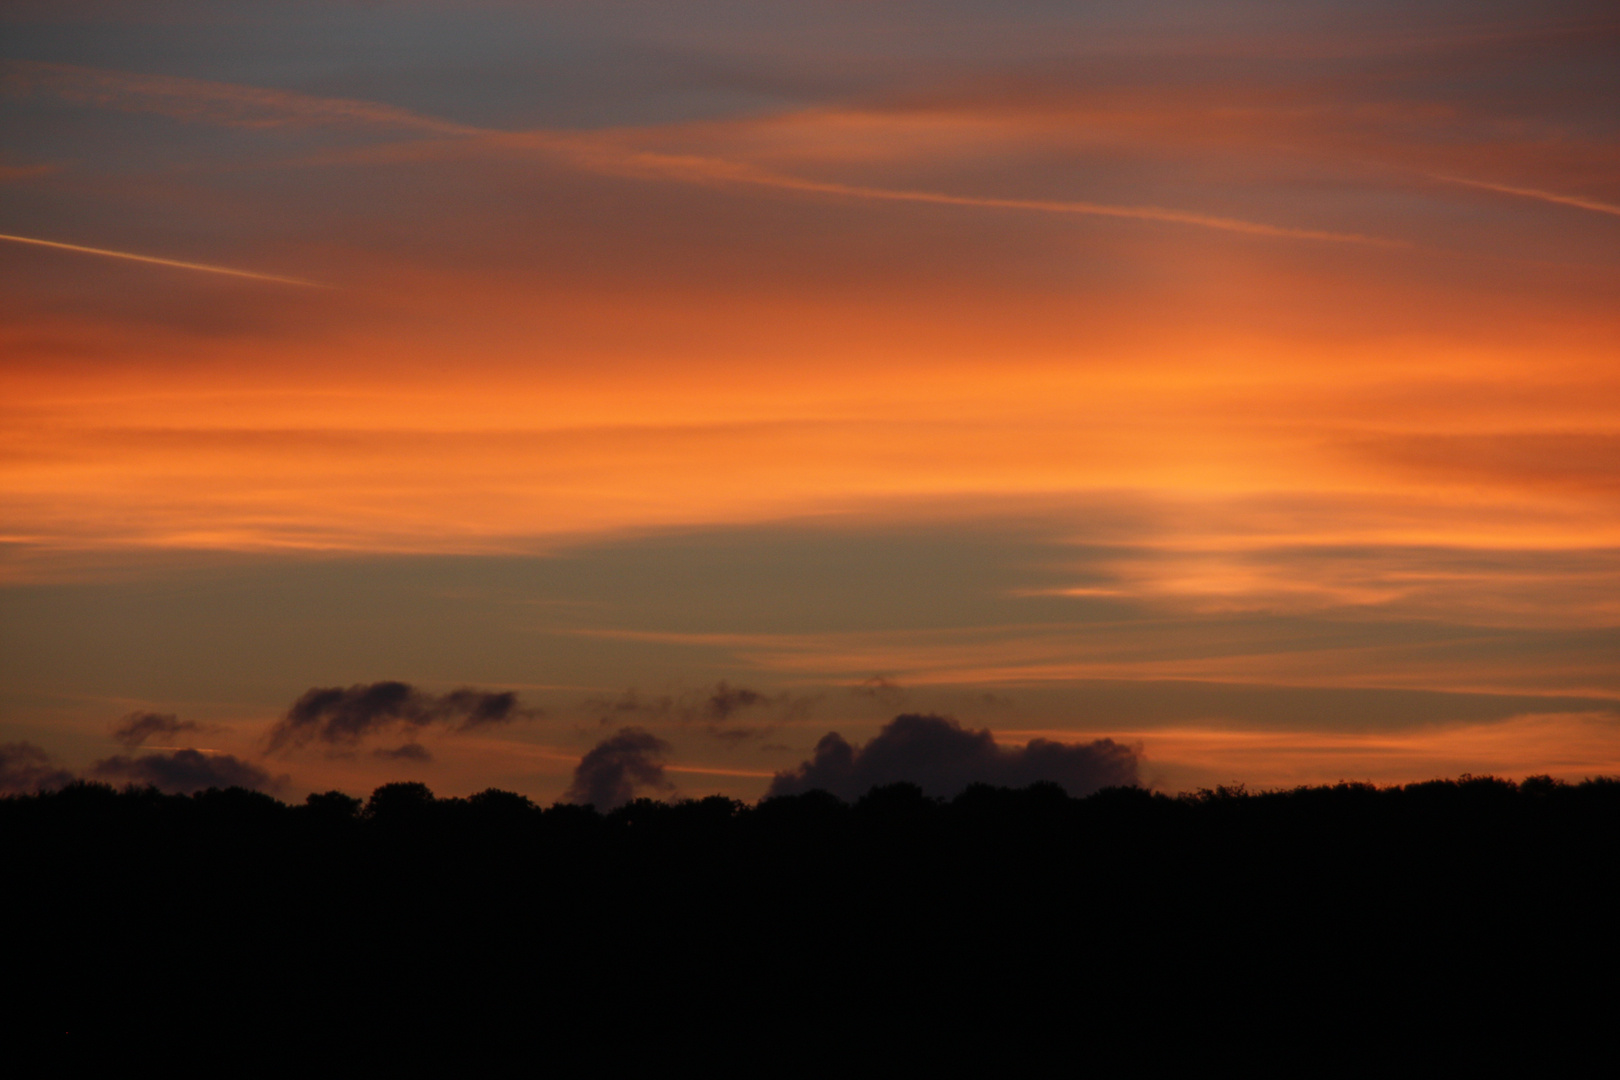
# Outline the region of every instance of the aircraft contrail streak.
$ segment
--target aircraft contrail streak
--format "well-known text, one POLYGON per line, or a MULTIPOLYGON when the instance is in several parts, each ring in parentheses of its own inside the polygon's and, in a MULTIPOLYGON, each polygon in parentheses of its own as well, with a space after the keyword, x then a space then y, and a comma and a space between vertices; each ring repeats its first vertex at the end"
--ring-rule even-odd
MULTIPOLYGON (((684 182, 730 182, 835 197, 1148 221, 1284 239, 1406 247, 1405 242, 1370 236, 1278 225, 1154 206, 1118 205, 1073 201, 970 196, 814 180, 776 172, 725 159, 641 151, 569 132, 545 130, 509 131, 477 127, 368 101, 323 98, 291 92, 164 76, 135 75, 68 65, 6 60, 0 66, 27 87, 57 93, 68 100, 251 127, 279 124, 369 124, 510 146, 526 146, 559 156, 580 168, 600 172, 652 176, 684 182)), ((2 238, 160 264, 310 286, 312 282, 18 237, 2 238)), ((1496 187, 1501 190, 1615 213, 1616 208, 1542 193, 1496 187)))
POLYGON ((203 264, 35 238, 0 233, 0 240, 146 263, 183 269, 313 288, 330 288, 323 284, 302 279, 235 269, 207 264, 203 264))
POLYGON ((1593 199, 1559 194, 1542 190, 1518 187, 1441 174, 1427 174, 1434 179, 1485 190, 1569 206, 1605 214, 1620 216, 1620 206, 1593 199))
POLYGON ((1030 211, 1044 213, 1107 217, 1161 222, 1273 237, 1333 242, 1399 246, 1399 242, 1368 236, 1280 226, 1149 206, 1125 206, 1067 201, 965 196, 926 191, 881 188, 784 178, 753 181, 772 186, 867 199, 1030 211))
POLYGON ((616 156, 586 151, 571 154, 581 166, 612 171, 622 169, 690 181, 746 184, 783 190, 878 201, 903 202, 1153 221, 1279 238, 1396 247, 1408 246, 1405 242, 1372 236, 1281 226, 1150 206, 1115 205, 1085 202, 960 195, 921 190, 886 188, 807 179, 720 159, 656 153, 622 152, 616 156))

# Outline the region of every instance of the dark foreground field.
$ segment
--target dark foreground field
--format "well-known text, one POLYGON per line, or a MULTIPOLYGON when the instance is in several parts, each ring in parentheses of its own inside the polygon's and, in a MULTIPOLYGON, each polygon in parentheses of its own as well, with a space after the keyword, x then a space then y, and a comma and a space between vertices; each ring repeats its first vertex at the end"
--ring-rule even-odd
POLYGON ((292 807, 240 788, 185 797, 91 785, 0 801, 10 988, 23 992, 8 1027, 69 1056, 85 1048, 152 1046, 154 1041, 392 1055, 530 1047, 532 1071, 582 1054, 615 1076, 630 1061, 714 1060, 745 1048, 759 1064, 886 1053, 896 1068, 951 1056, 1016 1063, 1035 1046, 1112 1070, 1167 1061, 1272 1065, 1369 1061, 1396 1051, 1450 1061, 1547 1063, 1613 1026, 1620 782, 1466 779, 1387 789, 1350 785, 1254 795, 1224 790, 1179 799, 1123 788, 1072 800, 1057 788, 974 789, 943 803, 905 784, 876 789, 852 807, 820 792, 747 806, 720 798, 671 805, 641 801, 607 814, 568 805, 542 809, 509 792, 436 800, 422 785, 388 785, 362 803, 334 793, 292 807))

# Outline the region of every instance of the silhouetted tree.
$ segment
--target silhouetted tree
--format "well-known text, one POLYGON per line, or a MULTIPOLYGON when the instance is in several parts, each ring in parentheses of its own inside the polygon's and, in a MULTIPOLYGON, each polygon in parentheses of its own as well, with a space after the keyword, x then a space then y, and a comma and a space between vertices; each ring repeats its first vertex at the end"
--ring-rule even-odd
POLYGON ((1620 782, 1471 777, 1386 788, 1352 783, 1259 793, 1228 785, 1180 798, 1124 787, 1073 799, 1050 783, 1015 789, 974 784, 948 802, 905 782, 873 788, 853 806, 822 790, 767 799, 752 807, 720 796, 671 803, 638 798, 607 815, 577 804, 541 808, 511 791, 441 799, 419 782, 383 785, 364 802, 336 791, 310 796, 297 808, 240 788, 183 795, 87 783, 0 800, 0 894, 15 932, 11 963, 30 980, 20 1022, 134 1038, 182 1009, 202 1029, 284 1041, 333 1026, 412 1046, 428 1020, 465 1030, 586 1031, 602 1015, 629 1017, 674 1045, 721 1022, 769 1034, 777 1046, 813 1043, 826 1024, 886 1024, 946 1046, 975 1032, 1085 1029, 1087 1039, 1142 1047, 1144 1016, 1233 1055, 1285 1031, 1329 1031, 1345 1045, 1414 1023, 1482 1033, 1566 1033, 1606 1022, 1607 995, 1574 990, 1617 959, 1608 917, 1620 869, 1620 782))
POLYGON ((436 801, 435 796, 425 784, 418 782, 397 782, 382 786, 374 790, 364 809, 364 817, 376 822, 391 824, 416 824, 422 822, 431 812, 436 801))

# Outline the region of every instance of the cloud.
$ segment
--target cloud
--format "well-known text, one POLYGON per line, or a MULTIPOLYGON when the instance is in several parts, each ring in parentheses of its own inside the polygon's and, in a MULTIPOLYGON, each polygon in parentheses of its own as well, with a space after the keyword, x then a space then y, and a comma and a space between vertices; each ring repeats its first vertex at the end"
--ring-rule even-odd
POLYGON ((302 695, 268 734, 269 751, 298 747, 315 740, 334 745, 355 745, 373 733, 401 727, 409 731, 436 724, 463 731, 538 715, 538 710, 519 705, 515 692, 493 692, 464 688, 440 695, 429 694, 403 682, 386 681, 340 688, 313 688, 302 695))
POLYGON ((410 742, 393 749, 381 748, 372 751, 372 756, 384 760, 427 762, 432 761, 432 753, 419 743, 410 742))
POLYGON ((75 103, 137 113, 151 113, 182 120, 250 128, 341 125, 380 126, 437 135, 479 134, 479 129, 373 102, 312 96, 289 91, 170 76, 141 74, 46 62, 12 60, 0 65, 0 90, 11 96, 47 95, 75 103))
POLYGON ((673 786, 665 778, 661 760, 671 748, 669 743, 642 729, 627 727, 599 743, 583 756, 575 771, 573 781, 564 797, 569 802, 595 805, 598 809, 607 810, 631 801, 639 793, 653 792, 666 793, 673 791, 673 786))
POLYGON ((71 772, 55 767, 49 754, 42 749, 27 742, 0 744, 0 794, 30 793, 62 787, 74 781, 76 777, 71 772))
POLYGON ((138 711, 130 713, 117 722, 111 733, 112 737, 127 747, 133 748, 143 744, 152 737, 170 738, 185 733, 199 731, 199 725, 190 721, 181 721, 173 714, 165 714, 138 711))
POLYGON ((716 684, 712 692, 708 695, 706 705, 708 712, 718 720, 725 720, 733 713, 753 707, 769 700, 765 695, 745 687, 732 687, 723 680, 716 684))
POLYGON ((168 793, 189 794, 210 788, 240 787, 261 790, 279 787, 283 779, 274 779, 262 768, 228 754, 207 754, 194 749, 184 749, 165 754, 150 754, 137 757, 117 756, 98 761, 91 769, 91 774, 100 779, 150 785, 168 793))
POLYGON ((1500 490, 1563 491, 1596 497, 1610 496, 1620 488, 1620 435, 1604 432, 1498 432, 1482 433, 1408 433, 1378 436, 1351 445, 1374 461, 1411 470, 1420 476, 1439 477, 1472 485, 1486 485, 1500 490))
POLYGON ((918 784, 928 795, 950 797, 976 782, 1018 788, 1038 782, 1055 782, 1077 797, 1107 787, 1137 784, 1138 756, 1132 749, 1104 738, 1088 744, 1068 744, 1037 738, 1020 748, 998 746, 991 731, 966 729, 953 719, 932 715, 901 714, 863 747, 855 748, 837 733, 829 733, 817 744, 813 759, 774 777, 768 795, 793 795, 820 788, 846 799, 857 799, 875 786, 904 781, 918 784))
MULTIPOLYGON (((168 753, 110 757, 94 763, 88 775, 104 781, 150 785, 169 793, 189 794, 210 788, 240 787, 268 791, 283 786, 286 777, 273 777, 262 768, 229 754, 210 754, 191 748, 168 753)), ((48 752, 27 742, 0 745, 0 793, 11 794, 35 792, 63 787, 79 779, 74 773, 55 766, 48 752)), ((175 725, 173 716, 135 713, 126 719, 126 724, 146 718, 159 722, 154 732, 174 730, 162 724, 175 725)), ((178 725, 181 729, 196 725, 178 725)))
POLYGON ((721 680, 709 687, 673 694, 645 697, 632 688, 616 698, 595 698, 586 702, 585 709, 596 713, 598 725, 607 726, 633 719, 648 723, 668 722, 697 725, 708 735, 726 742, 739 742, 762 734, 773 728, 736 726, 726 723, 744 713, 779 720, 803 718, 816 699, 785 692, 770 694, 721 680))
POLYGON ((0 182, 35 179, 56 173, 60 169, 57 165, 45 163, 24 165, 0 165, 0 182))
POLYGON ((853 695, 869 698, 891 706, 896 705, 906 697, 906 691, 898 682, 886 676, 874 675, 851 687, 850 691, 853 695))

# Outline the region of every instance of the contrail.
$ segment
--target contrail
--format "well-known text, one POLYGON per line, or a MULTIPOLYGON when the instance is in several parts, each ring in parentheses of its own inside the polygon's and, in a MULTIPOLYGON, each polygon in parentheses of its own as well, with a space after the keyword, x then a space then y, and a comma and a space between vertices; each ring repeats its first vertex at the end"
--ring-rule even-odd
POLYGON ((1592 199, 1566 195, 1535 189, 1518 187, 1441 174, 1427 174, 1431 179, 1558 204, 1565 205, 1605 214, 1620 216, 1620 206, 1592 199))
POLYGON ((301 279, 183 261, 42 239, 0 233, 0 240, 46 247, 56 249, 197 271, 313 288, 331 288, 320 283, 301 279))
MULTIPOLYGON (((0 64, 6 79, 25 90, 51 92, 69 100, 181 118, 256 128, 296 124, 325 125, 367 124, 544 151, 589 171, 648 176, 684 182, 724 182, 846 198, 1149 221, 1283 239, 1405 247, 1405 242, 1362 235, 1283 226, 1167 208, 1070 201, 983 197, 812 180, 723 159, 643 151, 573 133, 538 130, 515 132, 476 127, 373 102, 322 98, 292 92, 164 76, 139 75, 66 65, 11 61, 0 64)), ((312 282, 16 237, 3 238, 179 267, 310 286, 312 282)), ((1620 213, 1620 208, 1538 192, 1475 183, 1481 187, 1557 201, 1609 213, 1620 213)))
POLYGON ((722 159, 629 151, 614 156, 591 147, 557 147, 587 168, 646 173, 679 180, 746 184, 783 190, 867 200, 916 203, 1161 222, 1276 238, 1383 246, 1408 246, 1402 241, 1363 235, 1282 226, 1159 207, 964 195, 922 190, 888 188, 808 179, 722 159))
POLYGON ((1246 234, 1305 240, 1382 245, 1401 245, 1398 241, 1360 235, 1288 227, 1149 206, 1128 206, 1082 202, 954 195, 920 190, 892 189, 813 181, 782 176, 751 181, 765 185, 866 199, 1029 211, 1044 213, 1106 217, 1187 225, 1246 234))

